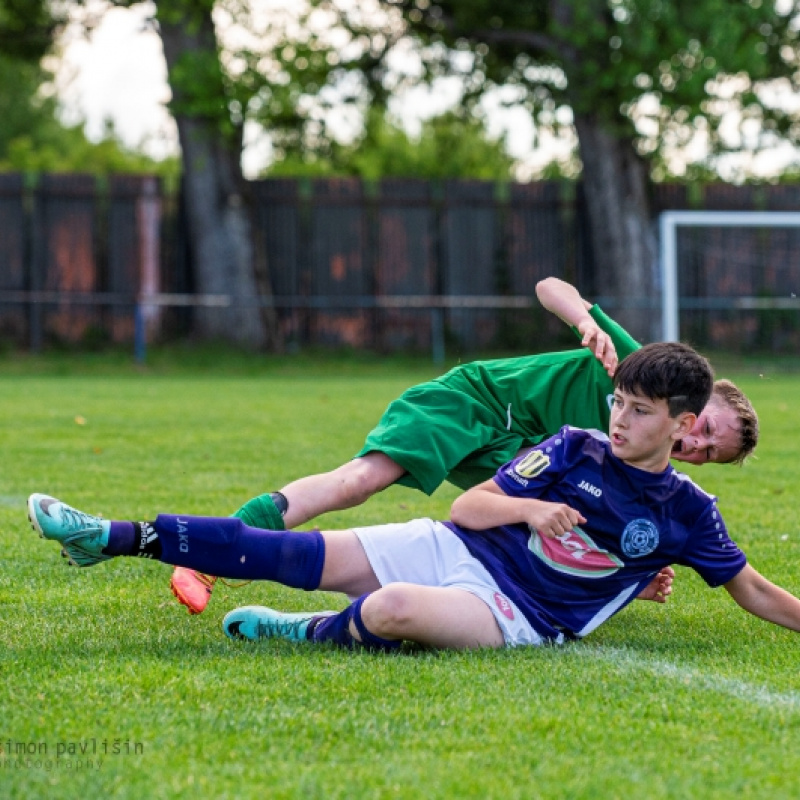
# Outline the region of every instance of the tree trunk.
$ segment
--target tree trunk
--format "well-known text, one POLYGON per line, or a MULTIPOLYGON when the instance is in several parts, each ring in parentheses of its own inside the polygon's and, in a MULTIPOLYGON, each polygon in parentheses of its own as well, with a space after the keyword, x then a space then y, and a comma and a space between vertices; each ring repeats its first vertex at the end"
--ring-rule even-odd
POLYGON ((659 299, 657 273, 657 241, 649 200, 649 174, 646 162, 637 155, 631 139, 618 135, 612 135, 594 115, 575 112, 575 122, 583 168, 583 179, 588 211, 598 293, 616 298, 622 306, 613 310, 615 318, 639 341, 648 342, 659 338, 659 299))
MULTIPOLYGON (((190 241, 197 293, 231 296, 231 306, 225 307, 197 308, 194 316, 196 331, 202 338, 226 341, 252 348, 263 347, 266 339, 255 272, 250 213, 246 202, 241 164, 242 147, 241 130, 231 136, 224 136, 219 121, 224 117, 192 112, 191 107, 194 98, 175 78, 182 70, 186 78, 187 63, 212 63, 210 59, 217 59, 216 36, 210 11, 200 10, 189 19, 177 19, 171 14, 162 14, 163 3, 158 12, 159 26, 173 94, 174 111, 182 154, 183 176, 190 241)), ((203 83, 204 103, 218 109, 224 109, 225 96, 220 74, 219 87, 207 85, 216 77, 213 69, 201 69, 194 81, 203 83)))

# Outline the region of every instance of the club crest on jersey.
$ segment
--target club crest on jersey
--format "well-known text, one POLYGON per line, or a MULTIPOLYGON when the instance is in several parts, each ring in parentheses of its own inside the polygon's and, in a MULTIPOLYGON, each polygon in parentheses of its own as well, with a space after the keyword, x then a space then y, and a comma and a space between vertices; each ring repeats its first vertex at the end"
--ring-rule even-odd
POLYGON ((544 537, 532 528, 528 544, 529 550, 556 571, 571 575, 592 578, 602 578, 613 574, 625 565, 617 556, 597 546, 590 537, 578 527, 556 538, 544 537))
POLYGON ((621 547, 624 554, 631 558, 638 558, 652 553, 657 547, 659 543, 659 530, 652 521, 645 519, 636 519, 627 524, 622 534, 621 547))
POLYGON ((551 463, 549 456, 537 450, 532 450, 519 461, 514 467, 516 474, 525 478, 532 478, 537 476, 543 472, 551 463))

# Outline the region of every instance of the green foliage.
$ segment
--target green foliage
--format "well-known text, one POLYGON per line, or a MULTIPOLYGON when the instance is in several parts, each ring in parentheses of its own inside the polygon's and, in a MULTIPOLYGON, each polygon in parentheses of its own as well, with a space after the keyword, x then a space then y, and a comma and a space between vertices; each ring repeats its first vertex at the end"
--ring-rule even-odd
MULTIPOLYGON (((140 173, 157 174, 174 183, 180 167, 176 159, 157 161, 124 146, 113 127, 109 125, 98 143, 91 142, 84 133, 82 124, 66 125, 60 122, 58 104, 52 94, 43 91, 53 76, 37 61, 49 43, 42 38, 55 31, 54 24, 49 27, 32 28, 24 35, 38 43, 38 50, 11 47, 3 32, 8 30, 8 4, 0 3, 0 100, 0 171, 49 172, 83 172, 101 175, 112 173, 140 173)), ((36 3, 21 4, 31 10, 36 3)))
MULTIPOLYGON (((460 166, 412 153, 401 132, 381 120, 393 91, 414 81, 391 74, 386 60, 397 40, 410 35, 417 43, 426 79, 456 74, 464 81, 463 109, 473 111, 484 93, 502 85, 519 91, 512 101, 527 106, 540 130, 557 132, 571 121, 564 107, 594 119, 608 134, 634 144, 641 155, 653 159, 655 178, 667 177, 666 151, 685 146, 694 136, 707 134, 713 157, 695 169, 715 171, 713 154, 743 146, 754 150, 782 138, 800 141, 800 123, 762 90, 769 81, 781 79, 797 91, 798 31, 794 23, 800 1, 746 0, 528 0, 378 0, 379 13, 367 14, 358 5, 316 0, 288 17, 275 9, 264 22, 246 0, 158 0, 156 18, 182 49, 170 71, 173 113, 205 121, 234 147, 240 147, 245 120, 260 123, 272 139, 277 162, 270 174, 394 174, 401 169, 413 170, 405 174, 463 174, 460 166), (338 145, 326 111, 338 102, 352 107, 366 119, 358 149, 338 145), (759 131, 745 139, 724 139, 719 132, 723 114, 735 110, 759 131), (216 37, 211 11, 230 28, 243 33, 228 49, 216 37), (330 29, 347 31, 349 44, 335 46, 330 29)), ((504 165, 493 158, 486 172, 497 175, 504 165)), ((129 6, 133 0, 110 0, 114 5, 129 6)))
MULTIPOLYGON (((251 644, 226 640, 219 627, 222 615, 238 604, 266 604, 289 610, 343 607, 343 597, 254 583, 235 590, 219 584, 204 615, 190 618, 168 592, 169 567, 125 558, 84 570, 67 567, 54 544, 36 538, 25 519, 24 500, 31 491, 48 491, 106 517, 148 518, 160 511, 228 514, 246 498, 313 471, 332 468, 350 457, 389 400, 410 384, 433 376, 429 367, 337 369, 337 362, 299 365, 291 359, 257 359, 236 375, 223 360, 191 375, 185 365, 153 375, 134 367, 88 370, 85 359, 62 360, 43 371, 35 359, 20 366, 0 360, 0 418, 4 457, 0 463, 0 541, 4 563, 0 580, 1 670, 5 677, 0 765, 4 797, 26 800, 73 798, 374 798, 551 798, 555 800, 651 796, 721 800, 738 797, 788 800, 800 796, 798 635, 745 615, 721 589, 711 591, 689 570, 679 569, 674 595, 666 606, 637 602, 574 646, 447 654, 412 649, 392 658, 284 643, 251 644), (44 743, 51 759, 14 769, 7 743, 44 743), (55 759, 57 744, 94 746, 99 752, 55 759)), ((691 473, 719 502, 731 531, 758 570, 797 593, 796 448, 798 379, 760 367, 738 377, 760 412, 763 435, 759 458, 744 468, 708 465, 691 473)), ((432 497, 394 486, 357 509, 328 515, 320 524, 329 528, 447 514, 455 491, 443 488, 432 497)))
POLYGON ((180 171, 180 164, 177 158, 155 160, 144 154, 128 148, 122 143, 113 127, 109 124, 100 142, 91 142, 83 132, 82 125, 70 126, 61 125, 54 117, 44 117, 25 134, 19 135, 10 140, 0 158, 0 171, 45 172, 78 172, 99 175, 107 175, 117 173, 160 175, 170 187, 176 185, 180 171))
MULTIPOLYGON (((308 24, 308 10, 294 7, 289 15, 276 9, 265 21, 254 12, 255 4, 233 0, 158 0, 155 16, 168 56, 170 86, 172 90, 171 110, 176 116, 203 122, 231 148, 240 149, 245 121, 249 120, 263 125, 269 132, 279 152, 299 149, 299 142, 307 144, 330 138, 325 126, 313 113, 311 107, 320 100, 320 95, 342 72, 335 48, 318 29, 308 24), (218 37, 216 23, 223 23, 232 34, 226 43, 218 37)), ((111 0, 116 5, 128 6, 131 0, 111 0)))
POLYGON ((708 132, 712 152, 742 146, 752 149, 774 141, 774 136, 800 141, 800 128, 791 114, 762 91, 767 82, 779 79, 796 88, 798 55, 797 2, 694 0, 535 0, 525 3, 508 0, 386 0, 385 5, 400 9, 409 31, 427 48, 426 70, 429 78, 448 73, 461 74, 466 84, 465 104, 474 104, 486 90, 499 86, 515 86, 541 128, 558 129, 563 123, 555 113, 561 105, 598 121, 612 136, 634 140, 640 153, 647 156, 662 150, 667 142, 672 148, 683 145, 699 132, 708 132), (732 109, 758 124, 760 131, 744 142, 724 140, 719 133, 721 116, 732 109), (640 104, 645 96, 656 103, 653 111, 640 104), (455 52, 469 57, 453 58, 455 52))
POLYGON ((31 63, 0 54, 0 84, 4 88, 0 95, 0 153, 3 157, 8 152, 12 142, 22 137, 33 135, 35 131, 49 131, 55 127, 56 104, 52 98, 41 97, 38 93, 42 84, 48 79, 49 75, 35 63, 31 63))
POLYGON ((43 0, 0 0, 0 55, 29 63, 36 63, 49 50, 55 33, 62 21, 60 15, 64 9, 43 0))
POLYGON ((482 123, 474 119, 464 119, 453 114, 447 114, 424 121, 419 137, 411 137, 401 128, 374 112, 370 117, 364 136, 354 144, 344 146, 332 143, 322 157, 308 152, 294 153, 269 168, 268 175, 351 175, 374 181, 386 177, 463 178, 490 180, 509 180, 514 160, 507 154, 504 141, 489 138, 482 123))

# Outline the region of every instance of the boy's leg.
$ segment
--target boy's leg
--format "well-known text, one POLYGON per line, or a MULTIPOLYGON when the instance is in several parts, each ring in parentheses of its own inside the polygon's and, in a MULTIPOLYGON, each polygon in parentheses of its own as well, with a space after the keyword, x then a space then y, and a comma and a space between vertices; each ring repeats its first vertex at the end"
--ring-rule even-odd
POLYGON ((247 606, 229 612, 223 620, 223 629, 229 637, 256 640, 266 638, 282 638, 297 642, 304 641, 328 642, 350 648, 359 645, 372 649, 390 652, 397 649, 404 640, 438 648, 471 649, 482 647, 504 647, 505 639, 492 612, 483 600, 464 589, 448 587, 429 587, 403 583, 393 583, 364 596, 341 612, 284 613, 263 607, 247 606))
POLYGON ((469 649, 481 647, 498 648, 504 646, 504 637, 492 611, 482 599, 464 589, 448 587, 432 587, 395 583, 386 586, 368 596, 362 605, 362 619, 368 631, 381 638, 407 640, 438 648, 469 649))
POLYGON ((320 532, 266 531, 245 526, 239 519, 162 515, 151 523, 113 522, 77 510, 52 497, 36 494, 28 499, 29 520, 41 536, 59 542, 71 561, 80 566, 91 566, 121 554, 155 559, 207 572, 212 567, 225 577, 270 580, 295 588, 310 590, 320 588, 348 593, 371 592, 380 586, 354 531, 330 532, 323 536, 320 532), (326 564, 328 551, 331 561, 326 564))
POLYGON ((385 454, 378 452, 372 452, 356 458, 329 472, 305 477, 284 486, 279 492, 287 499, 288 507, 284 514, 284 520, 287 527, 292 528, 329 511, 341 510, 357 506, 365 502, 373 495, 394 483, 405 473, 405 469, 385 454))
MULTIPOLYGON (((190 614, 199 614, 204 611, 210 599, 217 576, 201 572, 184 567, 175 566, 170 581, 170 589, 179 602, 186 607, 190 614)), ((247 526, 269 530, 284 530, 286 526, 282 514, 285 509, 286 499, 279 493, 269 493, 252 498, 235 512, 232 516, 242 520, 247 526)))
POLYGON ((469 585, 474 578, 476 587, 483 587, 481 570, 474 574, 464 569, 461 559, 466 552, 459 540, 439 524, 428 520, 413 520, 407 523, 380 526, 364 529, 321 533, 327 550, 319 589, 343 591, 359 599, 338 615, 287 615, 263 607, 247 607, 235 610, 226 616, 223 626, 227 635, 252 639, 278 637, 300 640, 330 641, 341 646, 350 646, 359 641, 372 648, 387 650, 395 648, 405 639, 431 646, 453 648, 500 647, 505 640, 492 608, 480 591, 470 592, 469 585), (466 584, 448 586, 455 574, 466 584))
MULTIPOLYGON (((264 495, 254 498, 240 508, 234 515, 250 526, 273 530, 292 528, 328 511, 345 509, 361 504, 374 494, 388 487, 404 474, 404 468, 382 453, 374 452, 352 460, 332 471, 302 478, 289 484, 276 493, 264 495)), ((171 578, 171 591, 192 615, 202 613, 209 601, 216 577, 182 567, 176 567, 171 578)))
POLYGON ((321 535, 324 543, 325 557, 319 584, 319 590, 340 592, 352 597, 357 597, 380 589, 380 584, 368 559, 360 540, 353 530, 342 530, 340 531, 322 531, 321 535))

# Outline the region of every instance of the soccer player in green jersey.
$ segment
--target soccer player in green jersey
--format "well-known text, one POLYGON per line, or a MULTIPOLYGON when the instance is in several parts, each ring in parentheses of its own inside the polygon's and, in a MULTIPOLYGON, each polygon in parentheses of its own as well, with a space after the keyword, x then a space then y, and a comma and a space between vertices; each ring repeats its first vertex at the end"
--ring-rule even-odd
MULTIPOLYGON (((613 390, 612 378, 618 362, 641 346, 602 310, 583 299, 574 286, 550 277, 537 284, 536 291, 541 304, 571 326, 581 338, 582 349, 462 364, 439 378, 412 387, 391 403, 376 427, 369 433, 363 448, 351 461, 329 472, 308 476, 292 482, 277 492, 256 497, 235 513, 249 525, 270 529, 293 528, 327 512, 357 506, 395 482, 431 494, 446 480, 465 490, 491 478, 501 466, 556 432, 564 425, 607 431, 613 390)), ((687 436, 675 446, 672 458, 691 463, 741 463, 755 448, 758 432, 757 416, 747 398, 730 381, 717 381, 712 398, 687 436)), ((216 578, 178 567, 172 575, 171 590, 191 613, 202 613, 208 601, 216 578)))

